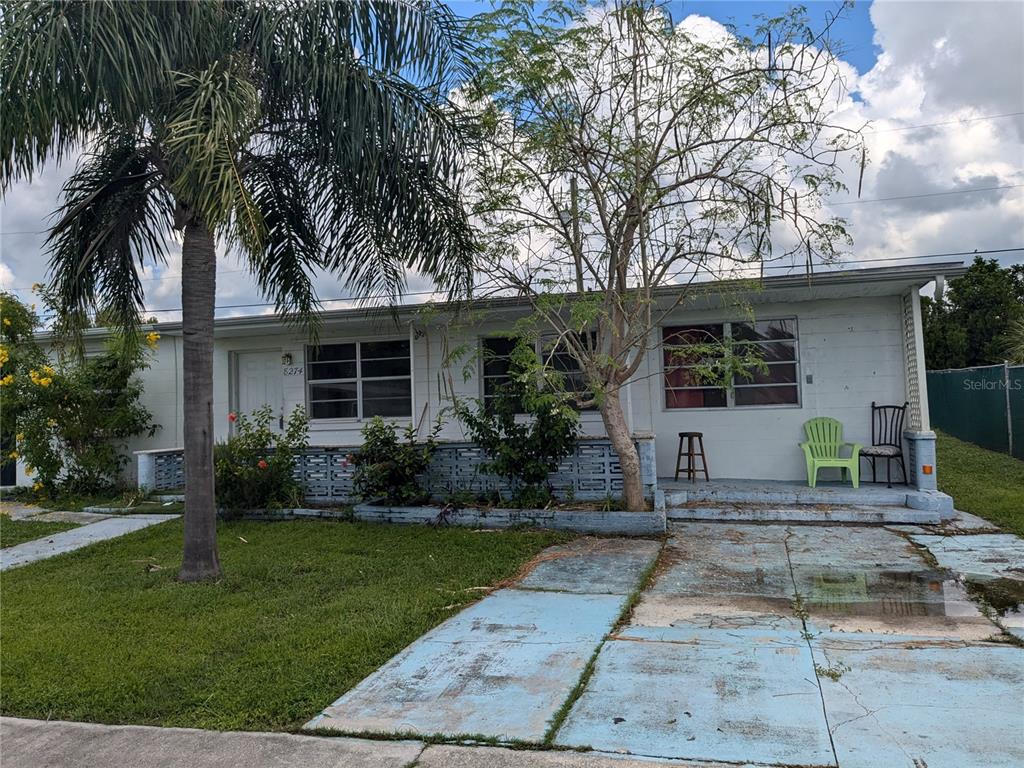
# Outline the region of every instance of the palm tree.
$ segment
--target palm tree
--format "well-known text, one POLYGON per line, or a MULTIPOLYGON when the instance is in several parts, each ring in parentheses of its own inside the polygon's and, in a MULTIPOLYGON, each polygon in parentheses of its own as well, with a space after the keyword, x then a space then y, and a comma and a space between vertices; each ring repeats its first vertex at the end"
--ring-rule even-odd
POLYGON ((0 11, 0 85, 4 114, 0 127, 0 182, 4 191, 51 159, 59 161, 87 148, 64 192, 58 219, 49 236, 50 268, 64 329, 73 333, 89 313, 101 310, 126 333, 135 335, 144 295, 138 270, 150 260, 164 259, 172 229, 183 232, 181 265, 186 493, 184 556, 179 578, 186 581, 218 578, 212 451, 212 359, 217 239, 227 243, 246 260, 259 286, 289 318, 313 322, 318 303, 312 279, 318 269, 333 273, 351 291, 394 300, 402 291, 407 267, 429 275, 452 296, 469 292, 471 274, 469 227, 457 194, 462 127, 445 100, 453 84, 468 73, 468 52, 455 16, 435 0, 126 2, 107 1, 5 2, 0 11))

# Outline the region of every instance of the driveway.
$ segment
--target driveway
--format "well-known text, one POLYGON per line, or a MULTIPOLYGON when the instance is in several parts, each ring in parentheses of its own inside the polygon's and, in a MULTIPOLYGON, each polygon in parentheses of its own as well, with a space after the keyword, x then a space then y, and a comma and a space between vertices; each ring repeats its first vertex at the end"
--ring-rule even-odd
POLYGON ((1024 542, 1006 534, 921 528, 690 523, 677 525, 659 552, 654 541, 587 538, 542 554, 532 572, 510 588, 496 592, 420 639, 310 722, 307 727, 352 733, 474 735, 644 758, 787 766, 948 768, 1022 766, 1024 652, 1020 638, 1024 542), (630 598, 657 554, 656 565, 635 602, 630 598))

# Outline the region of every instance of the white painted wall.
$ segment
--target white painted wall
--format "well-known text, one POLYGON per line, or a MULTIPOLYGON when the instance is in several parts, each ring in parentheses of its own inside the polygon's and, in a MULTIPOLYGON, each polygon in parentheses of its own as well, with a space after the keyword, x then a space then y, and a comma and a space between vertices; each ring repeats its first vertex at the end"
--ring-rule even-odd
MULTIPOLYGON (((817 416, 830 416, 843 422, 846 440, 870 444, 870 403, 902 404, 905 399, 905 377, 899 297, 895 296, 757 305, 756 318, 798 318, 800 405, 719 409, 665 409, 659 377, 651 376, 644 386, 634 386, 634 411, 647 413, 657 437, 657 458, 659 477, 670 477, 674 471, 679 431, 702 431, 712 478, 803 479, 806 475, 803 455, 797 444, 803 440, 802 423, 817 416)), ((701 323, 739 319, 724 310, 700 312, 679 312, 670 323, 701 323)), ((647 359, 656 368, 661 357, 656 353, 647 359)), ((639 423, 635 429, 647 428, 639 423)))
MULTIPOLYGON (((816 416, 832 416, 843 422, 848 440, 870 443, 870 402, 899 404, 905 401, 905 372, 899 296, 883 296, 757 304, 754 308, 756 318, 798 318, 800 406, 665 410, 660 373, 660 331, 652 336, 652 349, 622 399, 633 431, 656 433, 659 476, 673 475, 679 431, 703 431, 712 478, 802 479, 805 473, 801 450, 802 423, 816 416)), ((447 402, 445 379, 460 397, 480 397, 479 360, 470 360, 482 337, 509 328, 511 321, 498 315, 482 316, 478 312, 472 321, 465 320, 456 328, 424 324, 415 325, 413 347, 414 395, 413 418, 424 434, 447 402), (445 370, 441 361, 456 348, 466 349, 465 355, 445 370)), ((224 440, 230 432, 228 413, 235 407, 233 354, 249 350, 271 350, 292 356, 292 366, 281 366, 285 414, 296 406, 305 406, 305 336, 296 329, 277 327, 220 334, 215 342, 214 412, 216 440, 224 440), (287 368, 302 370, 287 376, 287 368)), ((182 446, 181 336, 165 331, 148 369, 141 373, 146 405, 162 427, 154 437, 134 440, 130 450, 173 448, 182 446)), ((409 337, 409 326, 382 319, 324 327, 319 335, 322 342, 409 337)), ((312 422, 309 441, 313 445, 359 445, 363 424, 355 419, 312 422)), ((737 309, 677 310, 666 323, 670 325, 748 319, 737 309)), ((584 434, 603 435, 600 414, 591 412, 582 414, 584 434)), ((449 417, 441 437, 457 441, 466 438, 458 422, 449 417)))

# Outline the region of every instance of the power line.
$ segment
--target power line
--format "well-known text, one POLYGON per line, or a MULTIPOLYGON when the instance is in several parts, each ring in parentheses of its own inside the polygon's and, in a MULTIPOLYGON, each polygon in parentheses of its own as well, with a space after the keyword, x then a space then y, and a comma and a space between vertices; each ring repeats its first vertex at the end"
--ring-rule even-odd
POLYGON ((1024 111, 1001 114, 958 119, 917 125, 903 126, 891 128, 865 131, 865 135, 870 135, 893 132, 900 132, 933 127, 939 127, 988 120, 992 120, 1011 117, 1015 117, 1024 115, 1024 111))
POLYGON ((822 202, 825 206, 848 205, 891 201, 911 199, 944 196, 1002 190, 1024 187, 1024 184, 1012 184, 982 188, 978 188, 962 190, 952 190, 929 193, 924 193, 869 199, 863 199, 833 202, 822 202))
MULTIPOLYGON (((856 264, 888 261, 914 261, 962 256, 970 256, 993 255, 1014 252, 1024 252, 1024 246, 1018 247, 926 254, 913 256, 893 256, 855 259, 856 264)), ((216 306, 214 310, 263 307, 275 307, 275 302, 254 302, 247 303, 216 306)), ((321 304, 339 301, 359 301, 376 298, 372 296, 362 296, 340 297, 320 299, 321 304)), ((794 264, 790 265, 769 263, 763 266, 763 270, 791 270, 800 268, 805 265, 794 264)), ((151 314, 183 311, 181 307, 171 308, 143 309, 141 314, 151 314)), ((401 297, 435 295, 438 291, 425 290, 405 293, 401 297)), ((827 269, 844 266, 836 263, 826 263, 818 266, 827 269)), ((758 269, 758 262, 751 262, 747 266, 758 269)), ((43 317, 53 317, 51 312, 43 317)))

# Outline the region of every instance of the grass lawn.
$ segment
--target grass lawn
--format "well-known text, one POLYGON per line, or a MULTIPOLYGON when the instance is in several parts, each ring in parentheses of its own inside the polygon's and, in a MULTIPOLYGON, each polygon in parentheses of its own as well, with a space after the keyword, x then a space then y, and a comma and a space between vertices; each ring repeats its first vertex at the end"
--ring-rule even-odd
POLYGON ((336 522, 230 522, 219 526, 223 580, 215 584, 183 585, 173 579, 181 557, 181 522, 172 521, 73 553, 3 573, 0 612, 1 713, 24 717, 225 729, 291 729, 299 726, 420 635, 481 596, 479 588, 509 577, 543 547, 570 539, 570 535, 520 530, 479 534, 467 529, 377 525, 336 522))
POLYGON ((26 520, 12 520, 8 515, 0 514, 0 548, 7 548, 28 541, 48 536, 77 527, 75 523, 50 522, 26 520))
POLYGON ((1006 454, 991 451, 938 432, 937 439, 938 482, 940 490, 952 496, 957 509, 982 517, 1009 531, 1024 537, 1024 463, 1006 454))

